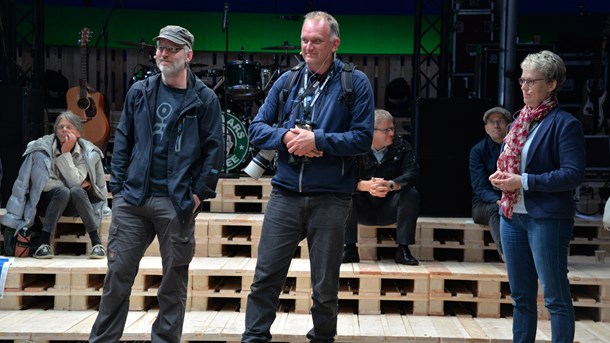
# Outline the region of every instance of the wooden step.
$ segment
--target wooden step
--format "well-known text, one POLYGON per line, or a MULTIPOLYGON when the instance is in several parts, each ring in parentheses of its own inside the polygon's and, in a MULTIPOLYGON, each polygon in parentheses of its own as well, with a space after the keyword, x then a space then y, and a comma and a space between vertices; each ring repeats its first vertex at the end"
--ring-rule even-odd
MULTIPOLYGON (((500 258, 487 226, 475 224, 471 218, 450 218, 420 217, 418 219, 414 244, 410 245, 411 253, 421 261, 499 262, 500 258)), ((195 235, 197 242, 196 257, 238 256, 245 257, 256 257, 264 218, 264 213, 226 213, 202 212, 197 217, 195 235)), ((396 225, 378 226, 358 225, 358 246, 361 260, 393 259, 396 249, 396 225)), ((601 221, 577 217, 575 221, 574 237, 570 243, 570 256, 593 256, 595 250, 602 249, 610 252, 610 231, 604 230, 601 221)), ((87 254, 91 248, 90 241, 86 234, 79 217, 61 217, 52 243, 55 252, 59 254, 82 256, 87 254)), ((107 243, 108 232, 111 221, 111 217, 103 217, 100 233, 103 244, 107 243)), ((158 256, 160 251, 156 239, 146 252, 146 256, 158 256)), ((296 258, 308 258, 306 241, 300 243, 296 258)), ((232 180, 234 187, 244 180, 232 180)), ((5 213, 6 209, 0 209, 0 217, 5 213)))
MULTIPOLYGON (((437 342, 455 341, 466 342, 506 342, 512 339, 512 321, 508 319, 415 316, 390 313, 378 315, 359 315, 347 313, 339 313, 336 342, 395 342, 414 341, 437 342)), ((0 339, 4 340, 45 342, 54 341, 81 341, 86 340, 97 315, 96 311, 59 311, 27 310, 25 311, 0 311, 0 339)), ((241 312, 223 311, 192 311, 185 314, 182 342, 213 341, 239 342, 244 329, 245 314, 241 312)), ((291 342, 303 342, 307 332, 311 327, 311 316, 307 314, 285 313, 279 311, 271 331, 274 341, 291 342)), ((157 311, 130 311, 121 341, 151 341, 150 332, 151 324, 157 316, 157 311)), ((589 321, 580 321, 576 323, 575 341, 582 343, 606 342, 610 334, 610 323, 601 323, 589 321)), ((549 321, 539 321, 536 337, 537 342, 550 342, 551 336, 549 321)))
MULTIPOLYGON (((340 280, 339 305, 347 311, 360 314, 380 314, 390 311, 406 314, 423 315, 456 315, 498 318, 513 315, 505 267, 502 263, 446 262, 423 262, 418 266, 397 265, 392 259, 346 264, 341 265, 340 280)), ((49 260, 39 260, 31 258, 17 258, 9 268, 4 298, 0 302, 0 309, 8 310, 29 309, 66 309, 77 310, 96 309, 99 304, 102 284, 106 268, 106 261, 62 256, 49 260)), ((244 311, 257 260, 249 257, 195 257, 190 265, 187 310, 213 310, 230 307, 235 311, 244 311)), ((569 277, 577 318, 610 322, 610 268, 602 264, 593 263, 592 258, 579 257, 569 263, 569 277)), ((286 312, 308 313, 311 306, 311 291, 309 259, 293 259, 280 298, 286 312)), ((133 286, 130 301, 130 310, 149 310, 157 307, 156 293, 162 277, 161 261, 159 257, 143 257, 133 286)), ((543 300, 540 296, 541 319, 549 316, 542 307, 543 300)))

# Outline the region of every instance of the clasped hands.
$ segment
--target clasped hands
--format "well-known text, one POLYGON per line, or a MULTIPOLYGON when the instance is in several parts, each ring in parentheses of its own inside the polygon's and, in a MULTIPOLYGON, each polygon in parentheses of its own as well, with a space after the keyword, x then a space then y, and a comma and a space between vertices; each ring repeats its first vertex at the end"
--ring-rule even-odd
POLYGON ((489 180, 493 186, 503 191, 510 192, 522 188, 521 175, 516 174, 507 172, 503 172, 498 170, 489 176, 489 180))
POLYGON ((378 178, 374 177, 369 180, 363 180, 359 181, 358 186, 357 185, 359 191, 367 192, 375 197, 384 197, 390 192, 389 181, 382 178, 378 178))
POLYGON ((297 156, 316 157, 322 157, 324 152, 317 150, 315 143, 315 136, 313 132, 305 129, 296 128, 292 128, 283 136, 282 141, 287 146, 288 152, 297 156))

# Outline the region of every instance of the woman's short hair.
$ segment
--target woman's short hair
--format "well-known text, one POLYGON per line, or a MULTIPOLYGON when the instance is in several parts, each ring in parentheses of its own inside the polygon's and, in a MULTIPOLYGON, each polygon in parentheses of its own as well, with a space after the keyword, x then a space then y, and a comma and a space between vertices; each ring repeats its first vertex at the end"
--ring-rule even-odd
POLYGON ((58 115, 55 121, 53 128, 56 133, 59 122, 63 119, 67 119, 70 123, 70 124, 74 126, 78 132, 82 134, 82 123, 81 119, 77 115, 70 111, 65 111, 58 115))
POLYGON ((563 85, 566 79, 566 69, 564 61, 556 54, 548 50, 544 50, 537 53, 528 54, 521 64, 521 69, 526 70, 537 70, 541 72, 547 82, 553 81, 553 80, 557 81, 557 85, 555 92, 559 91, 563 85))

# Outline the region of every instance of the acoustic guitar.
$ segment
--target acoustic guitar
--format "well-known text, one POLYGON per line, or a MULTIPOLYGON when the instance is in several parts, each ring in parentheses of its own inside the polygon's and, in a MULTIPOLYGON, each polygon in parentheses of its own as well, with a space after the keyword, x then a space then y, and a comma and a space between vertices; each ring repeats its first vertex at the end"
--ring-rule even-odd
POLYGON ((82 136, 102 149, 107 142, 110 130, 109 122, 104 112, 104 97, 100 92, 96 91, 88 85, 87 78, 87 46, 91 38, 92 33, 89 28, 85 27, 80 31, 80 37, 79 41, 80 49, 80 70, 79 85, 69 89, 66 94, 68 109, 81 118, 82 124, 82 136))

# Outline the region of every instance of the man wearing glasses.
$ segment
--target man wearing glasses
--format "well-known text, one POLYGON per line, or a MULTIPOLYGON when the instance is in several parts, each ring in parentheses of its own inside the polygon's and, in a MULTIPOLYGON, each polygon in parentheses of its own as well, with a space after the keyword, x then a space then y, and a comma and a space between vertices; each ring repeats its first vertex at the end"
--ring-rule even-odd
POLYGON ((469 166, 473 198, 472 199, 472 215, 475 223, 489 226, 492 238, 496 245, 497 250, 503 260, 503 255, 500 237, 500 228, 499 205, 501 197, 501 191, 493 187, 488 178, 492 174, 497 170, 496 163, 500 153, 501 144, 508 131, 508 125, 512 120, 512 116, 509 111, 501 107, 493 107, 485 112, 483 119, 487 136, 471 148, 469 160, 469 166))
POLYGON ((418 261, 410 252, 408 245, 413 244, 416 230, 416 224, 419 211, 419 195, 416 187, 419 171, 419 167, 415 159, 414 152, 410 144, 399 137, 395 136, 394 124, 392 115, 386 110, 376 109, 375 114, 375 123, 372 147, 368 154, 362 156, 358 161, 358 179, 352 199, 350 214, 346 223, 345 244, 342 262, 347 263, 359 262, 359 255, 357 247, 357 224, 372 225, 384 225, 397 224, 396 240, 398 245, 395 257, 396 263, 408 265, 418 265, 418 261))
POLYGON ((159 311, 151 331, 151 342, 180 342, 187 298, 188 270, 195 250, 194 222, 204 198, 213 198, 224 156, 221 125, 222 119, 218 97, 187 67, 193 56, 194 37, 186 28, 170 25, 161 29, 159 35, 153 39, 157 41, 155 59, 161 73, 137 82, 129 89, 116 133, 111 163, 110 189, 113 195, 113 212, 108 244, 108 266, 98 315, 88 342, 118 342, 122 335, 128 313, 130 292, 142 257, 156 235, 158 239, 163 271, 163 277, 157 293, 159 311))

